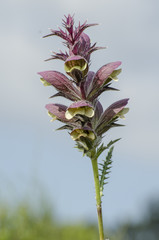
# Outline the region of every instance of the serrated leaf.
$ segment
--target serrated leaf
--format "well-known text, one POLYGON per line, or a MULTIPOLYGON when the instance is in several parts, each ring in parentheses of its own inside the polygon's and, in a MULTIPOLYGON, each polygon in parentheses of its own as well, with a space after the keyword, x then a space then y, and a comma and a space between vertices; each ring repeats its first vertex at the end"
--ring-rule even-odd
MULTIPOLYGON (((101 170, 102 169, 98 169, 101 171, 100 184, 100 188, 101 196, 103 196, 104 185, 108 182, 105 182, 105 179, 106 181, 109 177, 110 176, 106 176, 111 172, 109 171, 112 166, 111 167, 112 161, 112 154, 114 147, 113 145, 109 150, 105 160, 104 161, 103 165, 102 163, 103 169, 101 170)), ((110 142, 107 146, 111 146, 114 142, 118 141, 120 139, 116 139, 116 140, 110 142)))

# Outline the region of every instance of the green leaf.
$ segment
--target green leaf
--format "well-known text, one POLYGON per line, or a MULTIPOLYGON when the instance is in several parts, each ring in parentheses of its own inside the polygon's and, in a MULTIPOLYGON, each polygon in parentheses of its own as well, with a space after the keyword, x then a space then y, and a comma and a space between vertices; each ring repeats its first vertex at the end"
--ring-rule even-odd
POLYGON ((96 154, 95 154, 94 158, 98 159, 98 158, 104 151, 105 150, 108 148, 103 145, 105 144, 101 144, 101 145, 97 150, 96 154))
POLYGON ((113 140, 112 142, 112 140, 106 145, 108 146, 104 146, 104 144, 101 144, 101 145, 97 150, 96 154, 94 155, 94 159, 98 159, 99 156, 107 149, 109 149, 111 145, 112 145, 121 139, 122 138, 120 138, 113 140))
POLYGON ((122 138, 117 138, 119 139, 116 139, 112 141, 112 140, 108 143, 106 147, 107 149, 110 148, 111 144, 112 145, 121 139, 122 138))
MULTIPOLYGON (((104 181, 106 180, 110 177, 108 175, 110 172, 110 170, 112 166, 111 167, 112 163, 112 154, 114 147, 113 145, 109 150, 105 160, 103 160, 103 164, 99 164, 102 166, 102 169, 98 169, 101 171, 100 184, 100 193, 102 198, 103 195, 104 185, 108 183, 109 182, 104 181)), ((114 141, 112 141, 108 144, 112 145, 114 141)))

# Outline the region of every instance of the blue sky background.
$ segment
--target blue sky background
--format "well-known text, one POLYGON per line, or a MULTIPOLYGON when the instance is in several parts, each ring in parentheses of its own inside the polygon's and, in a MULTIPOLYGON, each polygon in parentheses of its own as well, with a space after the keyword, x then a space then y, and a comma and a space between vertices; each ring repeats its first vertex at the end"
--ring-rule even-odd
MULTIPOLYGON (((66 222, 83 220, 96 221, 95 195, 91 165, 89 159, 83 157, 74 147, 74 143, 66 132, 53 132, 60 125, 56 122, 51 123, 44 106, 51 101, 47 98, 56 91, 51 88, 44 88, 39 80, 38 71, 49 70, 63 71, 63 62, 57 61, 44 62, 50 55, 50 50, 57 51, 64 48, 58 37, 42 39, 42 36, 49 33, 49 28, 56 29, 64 15, 75 13, 75 20, 83 22, 87 19, 89 23, 100 23, 100 25, 86 30, 93 42, 98 42, 98 46, 109 46, 106 50, 98 51, 92 55, 92 61, 91 70, 97 71, 103 65, 109 62, 121 60, 123 70, 118 82, 113 85, 121 90, 120 92, 113 92, 102 94, 101 101, 105 108, 114 101, 124 98, 130 97, 129 107, 130 111, 125 120, 126 127, 112 130, 104 138, 105 144, 111 139, 122 137, 121 141, 116 144, 113 159, 113 167, 109 182, 105 189, 105 196, 103 200, 103 211, 104 221, 108 226, 126 219, 138 220, 142 216, 148 200, 159 195, 159 148, 158 139, 159 129, 158 125, 159 111, 159 97, 158 93, 159 85, 158 73, 159 65, 159 50, 158 46, 159 40, 159 2, 155 0, 117 0, 94 0, 90 1, 84 0, 60 0, 56 1, 46 0, 22 0, 1 0, 0 15, 0 66, 1 70, 0 87, 0 106, 1 112, 0 123, 0 201, 7 201, 11 203, 15 203, 28 198, 37 205, 39 196, 48 198, 54 208, 59 220, 66 222)), ((63 103, 63 99, 57 98, 52 101, 63 103)))

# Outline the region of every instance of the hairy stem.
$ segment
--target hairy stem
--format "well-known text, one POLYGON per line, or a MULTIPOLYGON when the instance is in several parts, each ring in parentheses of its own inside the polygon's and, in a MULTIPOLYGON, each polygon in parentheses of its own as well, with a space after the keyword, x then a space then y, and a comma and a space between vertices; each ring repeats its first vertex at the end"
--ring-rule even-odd
POLYGON ((96 204, 97 210, 98 220, 99 234, 100 240, 104 240, 104 233, 103 226, 102 209, 101 203, 100 188, 99 179, 98 166, 97 159, 91 159, 92 163, 94 178, 95 187, 96 197, 96 204))

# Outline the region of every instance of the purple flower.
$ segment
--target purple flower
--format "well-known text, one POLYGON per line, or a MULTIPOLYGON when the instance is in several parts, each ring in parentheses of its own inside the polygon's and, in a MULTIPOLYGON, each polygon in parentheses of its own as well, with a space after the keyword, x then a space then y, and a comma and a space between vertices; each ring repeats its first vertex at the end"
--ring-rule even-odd
POLYGON ((64 66, 66 73, 72 77, 75 81, 75 82, 79 83, 86 75, 88 71, 88 62, 82 57, 78 55, 71 55, 65 62, 64 66))
POLYGON ((112 104, 104 111, 99 98, 101 94, 107 91, 115 91, 119 90, 111 86, 114 82, 118 81, 118 76, 121 72, 120 66, 122 62, 118 61, 109 63, 104 65, 97 71, 91 71, 91 54, 97 50, 104 48, 100 47, 96 47, 96 43, 92 44, 89 36, 84 31, 86 28, 97 25, 98 24, 88 24, 85 21, 82 25, 79 21, 78 27, 75 25, 73 16, 69 14, 63 21, 63 31, 60 27, 58 30, 51 30, 51 34, 46 35, 45 37, 53 36, 57 36, 64 40, 64 44, 67 49, 65 52, 54 52, 48 60, 58 59, 64 61, 64 69, 67 76, 60 72, 51 70, 49 71, 39 72, 41 78, 41 82, 46 86, 52 86, 58 91, 49 98, 58 97, 62 97, 72 102, 67 106, 62 104, 52 103, 45 105, 49 115, 52 119, 51 121, 57 120, 63 124, 56 130, 67 130, 71 137, 76 143, 76 147, 91 159, 95 184, 97 209, 99 226, 99 231, 100 239, 105 239, 102 224, 102 217, 101 198, 103 195, 103 190, 105 181, 108 177, 107 175, 110 171, 112 159, 113 144, 121 138, 109 142, 106 146, 102 143, 103 135, 112 128, 122 126, 118 121, 125 118, 124 116, 130 109, 126 107, 129 99, 127 98, 117 101, 112 104), (101 163, 97 162, 99 157, 107 148, 108 152, 105 160, 101 163), (100 168, 98 167, 98 163, 100 164, 100 168))
POLYGON ((65 115, 66 118, 68 119, 72 119, 74 116, 79 115, 83 115, 89 118, 92 118, 94 115, 94 111, 93 106, 89 103, 85 101, 81 100, 82 101, 75 102, 70 105, 67 109, 65 115))
POLYGON ((103 134, 111 128, 123 125, 117 123, 118 119, 123 118, 128 111, 128 108, 124 107, 128 104, 128 99, 123 99, 112 104, 104 112, 102 106, 99 101, 99 97, 103 92, 117 89, 110 86, 113 82, 118 80, 118 76, 122 70, 118 68, 121 64, 121 61, 112 62, 104 65, 96 72, 90 71, 90 58, 92 53, 97 50, 102 49, 102 47, 97 47, 95 42, 92 46, 90 37, 83 31, 89 27, 97 25, 98 24, 87 24, 86 22, 75 27, 74 24, 74 18, 70 15, 67 16, 63 22, 64 31, 60 28, 57 30, 51 30, 51 34, 46 35, 45 37, 52 36, 58 36, 64 40, 64 45, 69 49, 64 53, 61 51, 58 53, 53 52, 53 54, 49 60, 54 59, 58 59, 64 61, 64 69, 68 77, 67 77, 62 73, 55 71, 50 71, 38 72, 42 76, 41 80, 45 86, 53 86, 57 91, 57 93, 51 97, 61 96, 72 101, 69 107, 61 104, 47 104, 46 107, 50 116, 51 116, 53 120, 58 120, 65 124, 58 129, 67 129, 70 133, 71 138, 77 143, 77 147, 87 153, 98 147, 103 137, 103 134))
POLYGON ((76 140, 80 140, 80 138, 87 138, 93 141, 93 139, 94 141, 96 137, 95 134, 92 129, 91 129, 87 127, 82 127, 84 128, 77 128, 72 131, 71 134, 70 133, 72 139, 76 141, 76 140))

